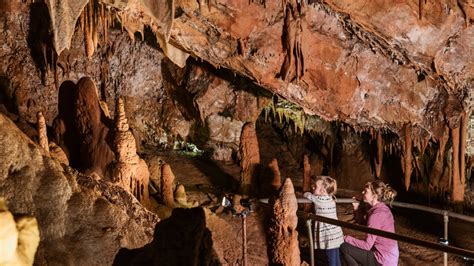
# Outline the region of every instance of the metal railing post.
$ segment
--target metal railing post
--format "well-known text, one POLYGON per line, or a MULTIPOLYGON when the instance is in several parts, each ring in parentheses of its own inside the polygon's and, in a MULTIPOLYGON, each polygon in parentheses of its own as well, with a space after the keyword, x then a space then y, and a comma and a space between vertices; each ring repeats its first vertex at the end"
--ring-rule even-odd
POLYGON ((245 266, 247 266, 247 245, 246 240, 247 236, 246 231, 246 218, 247 214, 245 213, 243 214, 242 215, 242 228, 243 232, 242 236, 243 246, 243 261, 242 265, 245 266))
POLYGON ((310 254, 311 266, 314 266, 314 245, 312 233, 313 232, 312 227, 312 221, 313 220, 310 219, 306 220, 306 221, 308 233, 308 236, 310 244, 309 246, 310 248, 310 254))
MULTIPOLYGON (((449 218, 448 211, 444 210, 446 211, 443 211, 444 230, 444 235, 443 244, 448 245, 449 245, 448 236, 448 226, 449 218)), ((448 264, 448 255, 445 251, 443 254, 444 264, 444 266, 447 266, 448 264)))

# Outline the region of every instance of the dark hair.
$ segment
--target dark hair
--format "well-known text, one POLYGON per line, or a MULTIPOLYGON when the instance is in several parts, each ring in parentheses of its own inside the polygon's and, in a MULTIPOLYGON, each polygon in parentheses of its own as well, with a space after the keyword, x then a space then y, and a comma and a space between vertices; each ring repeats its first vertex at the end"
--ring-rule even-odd
POLYGON ((368 182, 365 187, 370 188, 373 193, 377 195, 378 199, 378 200, 390 205, 394 200, 397 194, 397 192, 388 185, 383 182, 384 181, 377 180, 376 181, 368 182))

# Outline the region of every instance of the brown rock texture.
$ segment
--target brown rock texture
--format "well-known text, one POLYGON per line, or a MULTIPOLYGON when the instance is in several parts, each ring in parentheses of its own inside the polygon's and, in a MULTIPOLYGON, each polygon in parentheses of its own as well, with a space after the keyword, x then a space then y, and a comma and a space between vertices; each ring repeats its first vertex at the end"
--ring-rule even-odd
POLYGON ((257 168, 260 163, 260 158, 258 142, 254 124, 251 121, 243 126, 240 141, 240 154, 241 158, 240 163, 241 169, 241 180, 240 180, 242 192, 244 195, 248 195, 250 193, 250 189, 252 185, 255 180, 254 179, 257 173, 257 168))
POLYGON ((114 140, 114 150, 116 159, 113 165, 112 176, 110 177, 114 182, 118 182, 123 188, 131 193, 145 206, 150 206, 149 190, 150 176, 147 164, 137 154, 135 138, 133 136, 130 130, 127 119, 123 100, 119 98, 116 105, 114 140))
POLYGON ((3 198, 0 197, 0 224, 2 225, 0 231, 0 245, 2 248, 0 251, 0 265, 33 265, 35 255, 40 239, 37 220, 34 217, 21 215, 16 217, 7 209, 3 198))
POLYGON ((107 166, 113 160, 114 156, 111 146, 107 141, 110 137, 109 132, 109 126, 105 122, 111 123, 105 119, 100 108, 97 88, 93 80, 87 77, 79 79, 77 84, 77 88, 75 100, 75 122, 78 139, 80 143, 79 152, 81 169, 86 173, 90 173, 94 172, 103 177, 107 166))
POLYGON ((63 169, 58 162, 42 154, 39 148, 8 119, 0 113, 0 183, 0 197, 4 197, 11 212, 35 216, 37 220, 41 238, 35 258, 35 264, 41 265, 52 264, 111 265, 115 255, 121 247, 134 248, 140 247, 151 241, 155 224, 159 221, 157 216, 147 211, 128 193, 120 187, 89 176, 82 175, 67 167, 63 169))
POLYGON ((163 204, 164 204, 169 207, 173 208, 175 207, 174 198, 173 187, 175 179, 175 177, 171 169, 170 165, 166 163, 162 165, 161 170, 162 171, 161 178, 161 197, 163 204))
POLYGON ((45 154, 49 155, 50 149, 49 151, 49 146, 47 133, 47 129, 44 117, 42 113, 43 112, 38 112, 37 117, 37 123, 38 139, 38 143, 41 148, 45 151, 45 154))
POLYGON ((268 254, 272 265, 300 265, 300 253, 298 243, 298 233, 296 229, 298 218, 296 214, 298 208, 294 188, 290 178, 286 178, 283 185, 280 189, 279 194, 272 204, 272 215, 269 228, 268 229, 268 254))

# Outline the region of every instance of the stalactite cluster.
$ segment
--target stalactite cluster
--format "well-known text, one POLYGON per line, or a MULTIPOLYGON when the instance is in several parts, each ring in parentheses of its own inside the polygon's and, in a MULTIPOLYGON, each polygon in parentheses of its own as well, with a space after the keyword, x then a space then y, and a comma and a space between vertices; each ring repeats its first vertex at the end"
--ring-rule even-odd
POLYGON ((105 4, 102 3, 98 0, 90 0, 83 10, 79 19, 80 21, 81 28, 84 34, 84 40, 86 55, 87 57, 91 58, 99 43, 99 31, 100 27, 102 28, 103 40, 105 44, 108 40, 108 31, 109 25, 111 25, 113 21, 113 18, 110 11, 106 8, 105 4))
POLYGON ((305 130, 305 124, 306 116, 302 108, 290 102, 277 97, 276 96, 272 102, 271 100, 268 105, 264 107, 265 120, 268 121, 269 115, 272 114, 275 118, 278 117, 278 121, 282 124, 284 120, 287 123, 294 122, 294 128, 295 132, 299 131, 302 135, 305 130))

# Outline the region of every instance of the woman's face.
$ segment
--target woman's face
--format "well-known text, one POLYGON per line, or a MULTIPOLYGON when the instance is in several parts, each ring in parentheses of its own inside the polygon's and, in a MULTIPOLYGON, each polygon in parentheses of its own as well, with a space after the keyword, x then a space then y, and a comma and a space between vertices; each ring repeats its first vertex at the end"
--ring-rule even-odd
POLYGON ((371 189, 368 187, 367 187, 362 191, 363 197, 364 202, 368 203, 372 205, 372 202, 373 204, 375 199, 376 201, 377 195, 373 193, 371 189))

